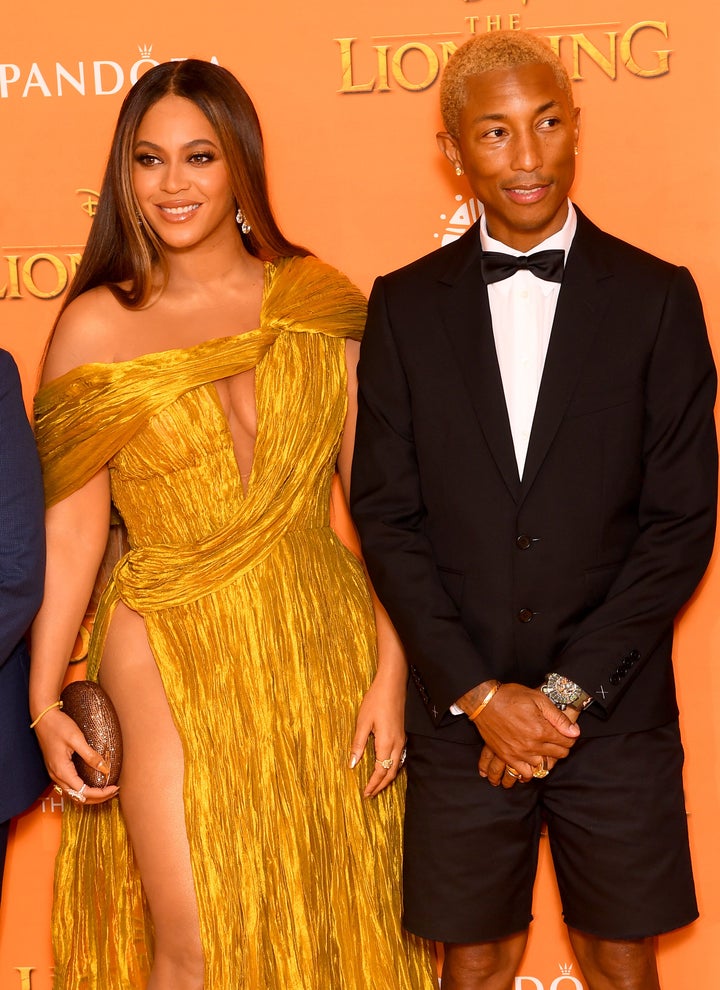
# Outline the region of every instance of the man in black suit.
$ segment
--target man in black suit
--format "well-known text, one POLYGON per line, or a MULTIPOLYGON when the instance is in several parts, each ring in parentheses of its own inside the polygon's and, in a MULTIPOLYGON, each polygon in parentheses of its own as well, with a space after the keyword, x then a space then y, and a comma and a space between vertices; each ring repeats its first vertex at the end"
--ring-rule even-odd
POLYGON ((43 593, 45 556, 44 507, 41 473, 33 436, 24 411, 20 382, 15 362, 8 352, 0 349, 0 895, 10 820, 29 806, 49 783, 38 744, 29 726, 28 687, 29 660, 23 636, 39 608, 43 593))
POLYGON ((570 938, 590 990, 657 990, 653 936, 691 922, 697 914, 689 857, 671 652, 674 618, 704 573, 714 540, 717 455, 712 413, 716 378, 698 295, 690 275, 602 232, 568 201, 580 128, 569 80, 561 63, 541 41, 519 31, 476 36, 450 58, 440 90, 445 126, 438 143, 458 174, 465 172, 485 215, 462 239, 375 283, 359 368, 360 398, 351 501, 371 578, 406 647, 412 680, 407 701, 408 771, 405 854, 405 925, 413 932, 445 943, 443 990, 510 990, 526 943, 541 824, 546 822, 570 938))

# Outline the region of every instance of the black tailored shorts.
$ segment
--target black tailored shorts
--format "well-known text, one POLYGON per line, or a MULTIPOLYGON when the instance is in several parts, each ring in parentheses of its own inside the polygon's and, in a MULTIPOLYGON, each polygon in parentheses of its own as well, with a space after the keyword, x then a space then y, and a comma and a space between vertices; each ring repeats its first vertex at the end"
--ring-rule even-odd
POLYGON ((548 777, 505 789, 492 787, 476 770, 482 747, 415 735, 408 738, 404 870, 404 925, 412 933, 442 942, 471 943, 495 940, 525 930, 532 919, 532 897, 541 831, 546 826, 567 926, 605 939, 636 939, 655 935, 686 925, 697 917, 682 781, 683 752, 677 722, 656 729, 630 734, 578 740, 567 758, 558 762, 548 777))

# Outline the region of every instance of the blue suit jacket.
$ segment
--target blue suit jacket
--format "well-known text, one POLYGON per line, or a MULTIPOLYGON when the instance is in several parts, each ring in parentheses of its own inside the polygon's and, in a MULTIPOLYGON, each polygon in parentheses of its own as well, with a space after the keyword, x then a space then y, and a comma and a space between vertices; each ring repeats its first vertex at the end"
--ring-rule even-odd
POLYGON ((43 489, 40 468, 33 436, 24 409, 18 371, 11 355, 0 349, 0 823, 26 809, 39 795, 49 782, 34 732, 29 729, 28 686, 29 658, 23 636, 40 606, 43 593, 45 554, 43 489))

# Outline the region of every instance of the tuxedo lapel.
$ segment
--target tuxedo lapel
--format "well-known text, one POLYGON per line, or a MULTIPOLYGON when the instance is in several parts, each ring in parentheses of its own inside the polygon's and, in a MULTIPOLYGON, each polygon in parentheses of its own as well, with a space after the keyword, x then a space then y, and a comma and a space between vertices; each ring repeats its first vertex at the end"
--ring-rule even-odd
POLYGON ((522 481, 522 498, 527 494, 544 460, 556 434, 608 304, 608 280, 612 275, 605 261, 599 242, 600 232, 578 211, 578 228, 569 254, 561 288, 541 382, 522 481))
POLYGON ((480 272, 480 244, 478 223, 456 243, 456 250, 449 266, 439 280, 441 317, 443 326, 477 417, 478 423, 495 462, 511 494, 516 501, 520 498, 520 482, 493 335, 487 291, 480 272))

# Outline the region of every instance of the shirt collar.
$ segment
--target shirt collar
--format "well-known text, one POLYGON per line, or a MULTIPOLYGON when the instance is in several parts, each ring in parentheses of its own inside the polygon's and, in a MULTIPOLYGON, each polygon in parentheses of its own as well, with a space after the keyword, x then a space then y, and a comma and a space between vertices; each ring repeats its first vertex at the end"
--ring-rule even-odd
POLYGON ((527 252, 522 252, 512 248, 499 241, 494 239, 488 234, 485 215, 481 215, 480 226, 480 237, 482 249, 486 251, 498 251, 517 256, 525 254, 530 255, 538 251, 552 249, 560 249, 564 251, 566 260, 577 228, 577 215, 572 203, 568 199, 568 215, 562 228, 527 252))

